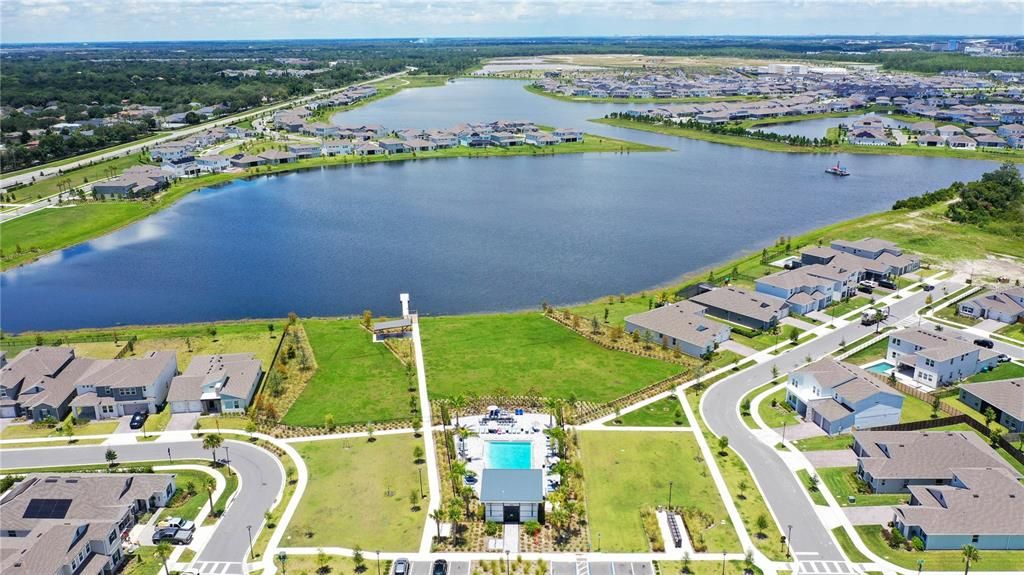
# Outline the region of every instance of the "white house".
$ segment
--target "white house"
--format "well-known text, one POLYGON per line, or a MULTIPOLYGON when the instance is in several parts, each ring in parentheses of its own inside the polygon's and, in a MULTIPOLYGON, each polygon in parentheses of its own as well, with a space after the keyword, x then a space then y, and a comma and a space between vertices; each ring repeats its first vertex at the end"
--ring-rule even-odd
POLYGON ((853 427, 866 428, 899 423, 903 400, 903 396, 882 383, 863 369, 831 358, 824 358, 792 372, 787 383, 786 400, 807 421, 811 421, 831 435, 843 432, 853 427))
POLYGON ((200 171, 205 172, 219 172, 231 167, 230 158, 226 156, 213 154, 197 157, 196 163, 200 171))
POLYGON ((998 353, 971 343, 970 337, 948 328, 941 332, 929 331, 918 328, 910 328, 895 332, 889 335, 886 357, 900 372, 910 376, 916 381, 928 387, 935 388, 967 378, 996 365, 998 361, 998 353))
POLYGON ((353 145, 350 140, 338 139, 327 139, 322 142, 321 151, 322 155, 327 156, 348 155, 352 153, 353 149, 353 145))

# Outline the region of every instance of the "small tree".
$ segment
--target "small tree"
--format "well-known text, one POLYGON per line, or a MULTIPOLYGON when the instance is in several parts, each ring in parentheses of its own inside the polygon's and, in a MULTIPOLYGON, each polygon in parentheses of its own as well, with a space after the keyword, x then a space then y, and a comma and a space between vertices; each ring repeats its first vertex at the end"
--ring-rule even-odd
POLYGON ((218 332, 216 327, 214 326, 210 326, 207 331, 211 338, 216 339, 216 336, 218 332))
POLYGON ((268 323, 267 326, 268 331, 271 336, 272 336, 274 331, 274 327, 273 323, 268 323))
POLYGON ((788 333, 788 337, 792 344, 797 344, 799 337, 799 330, 794 326, 790 326, 788 333))
POLYGON ((757 534, 758 538, 763 538, 765 531, 769 525, 767 518, 764 514, 759 514, 755 521, 755 525, 757 529, 757 534))
POLYGON ((424 460, 425 452, 422 446, 416 444, 413 449, 413 455, 415 463, 420 463, 424 460))
POLYGON ((362 324, 366 329, 370 329, 372 323, 373 313, 369 310, 364 310, 362 316, 362 324))
POLYGON ((986 424, 987 426, 991 426, 991 425, 996 418, 996 414, 993 408, 990 406, 984 410, 983 414, 985 418, 986 424))
POLYGON ((745 499, 745 491, 749 488, 749 484, 744 480, 741 480, 738 485, 738 488, 740 492, 740 497, 741 499, 745 499))
POLYGON ((375 429, 373 422, 369 422, 366 427, 367 439, 368 442, 373 442, 377 439, 374 437, 375 429))
POLYGON ((329 431, 333 431, 335 428, 335 422, 333 414, 329 413, 324 416, 324 427, 329 431))
POLYGON ((932 402, 931 407, 932 408, 931 415, 932 419, 937 418, 941 403, 940 397, 935 397, 932 402))
POLYGON ((409 496, 409 502, 412 509, 415 510, 419 508, 420 501, 421 499, 418 490, 414 488, 410 491, 409 496))
POLYGON ((728 437, 723 435, 723 436, 719 437, 717 443, 718 449, 720 455, 725 455, 729 444, 729 440, 728 437))
POLYGON ((111 448, 107 448, 105 452, 105 459, 109 467, 113 467, 116 463, 118 456, 117 452, 111 448))
POLYGON ((820 480, 817 474, 811 474, 808 478, 808 486, 809 490, 813 492, 817 492, 819 488, 819 484, 820 480))
POLYGON ((422 420, 419 418, 415 418, 413 421, 413 427, 414 433, 416 437, 420 437, 422 428, 422 420))
POLYGON ((682 573, 686 574, 690 574, 690 563, 691 559, 689 551, 684 551, 682 559, 682 573))
POLYGON ((353 555, 352 557, 356 572, 363 572, 365 569, 365 559, 361 547, 357 545, 353 550, 353 555))
POLYGON ((751 408, 751 402, 749 398, 745 397, 741 402, 740 407, 742 415, 749 415, 751 408))
POLYGON ((962 547, 962 557, 965 564, 965 568, 964 575, 968 575, 971 564, 980 561, 981 557, 979 551, 975 546, 969 544, 962 547))
POLYGON ((327 574, 330 570, 329 565, 330 559, 328 555, 322 549, 318 549, 318 552, 316 557, 317 571, 318 574, 327 574))
POLYGON ((293 311, 289 312, 287 316, 288 320, 288 324, 291 326, 296 324, 298 319, 298 318, 297 314, 293 311))

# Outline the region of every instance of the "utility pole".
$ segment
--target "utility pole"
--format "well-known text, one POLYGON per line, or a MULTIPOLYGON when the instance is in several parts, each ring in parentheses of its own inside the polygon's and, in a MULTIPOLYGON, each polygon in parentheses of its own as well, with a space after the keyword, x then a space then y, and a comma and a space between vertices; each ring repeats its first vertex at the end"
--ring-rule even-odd
POLYGON ((670 511, 672 507, 672 491, 674 483, 675 482, 671 481, 669 483, 668 505, 668 510, 670 511))

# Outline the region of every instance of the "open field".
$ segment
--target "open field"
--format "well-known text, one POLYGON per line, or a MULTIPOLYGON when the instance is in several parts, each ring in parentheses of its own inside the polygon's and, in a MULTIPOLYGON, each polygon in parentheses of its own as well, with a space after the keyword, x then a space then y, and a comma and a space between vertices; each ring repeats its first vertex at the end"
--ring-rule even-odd
POLYGON ((673 396, 669 396, 634 411, 625 414, 615 420, 605 423, 606 426, 669 427, 688 425, 688 423, 677 398, 673 396))
POLYGON ((365 550, 398 551, 412 551, 418 548, 426 516, 426 499, 414 509, 409 502, 410 492, 419 490, 418 467, 413 460, 413 448, 423 442, 410 434, 381 436, 371 442, 364 438, 303 442, 294 445, 309 468, 310 480, 284 538, 288 545, 316 547, 324 546, 361 547, 365 550))
MULTIPOLYGON (((961 550, 913 551, 891 549, 883 537, 881 526, 864 525, 855 528, 868 548, 881 557, 904 568, 913 570, 918 568, 918 560, 924 560, 925 569, 929 571, 962 571, 964 567, 961 550)), ((971 564, 971 571, 1006 571, 1019 572, 1021 565, 1024 565, 1024 550, 1002 551, 980 550, 981 560, 971 564)))
MULTIPOLYGON (((772 141, 737 135, 715 133, 674 124, 653 124, 621 118, 597 118, 590 121, 618 127, 627 128, 729 145, 779 152, 810 153, 822 153, 841 152, 857 154, 892 155, 904 155, 930 157, 938 157, 1024 163, 1024 153, 1012 152, 975 151, 932 147, 921 147, 916 145, 894 146, 875 146, 844 143, 818 147, 797 145, 776 141, 772 141)), ((791 117, 789 121, 798 121, 799 117, 791 117)))
POLYGON ((282 422, 289 425, 308 426, 324 425, 324 416, 331 413, 337 425, 362 424, 411 417, 407 389, 411 381, 403 365, 383 343, 372 343, 372 335, 354 320, 303 320, 303 326, 314 352, 318 368, 299 397, 284 416, 282 422))
MULTIPOLYGON (((6 269, 26 263, 48 253, 106 234, 167 207, 194 190, 241 178, 329 166, 457 157, 538 156, 574 153, 644 151, 661 151, 665 149, 606 137, 587 134, 584 142, 559 144, 541 149, 535 146, 495 147, 480 149, 461 147, 433 151, 372 156, 358 156, 352 155, 312 158, 285 164, 262 166, 240 171, 210 174, 178 181, 151 201, 90 201, 71 207, 44 209, 0 225, 0 269, 6 269)), ((52 179, 40 183, 52 182, 55 191, 56 182, 52 179)), ((18 190, 17 194, 20 199, 25 192, 18 190)))
MULTIPOLYGON (((649 548, 641 521, 640 508, 647 506, 668 505, 669 481, 674 482, 672 505, 701 509, 715 519, 716 525, 704 531, 703 537, 710 552, 739 551, 739 542, 726 513, 724 505, 702 461, 696 441, 691 434, 683 432, 603 432, 586 431, 578 433, 586 494, 587 508, 591 541, 596 541, 597 532, 601 534, 602 552, 647 552, 649 548)), ((691 535, 695 539, 700 536, 695 533, 691 535)))
POLYGON ((421 319, 421 326, 428 379, 432 398, 448 398, 471 393, 481 396, 496 395, 528 395, 567 398, 572 394, 583 401, 606 402, 671 376, 682 370, 678 365, 602 348, 536 312, 510 314, 454 316, 421 319))

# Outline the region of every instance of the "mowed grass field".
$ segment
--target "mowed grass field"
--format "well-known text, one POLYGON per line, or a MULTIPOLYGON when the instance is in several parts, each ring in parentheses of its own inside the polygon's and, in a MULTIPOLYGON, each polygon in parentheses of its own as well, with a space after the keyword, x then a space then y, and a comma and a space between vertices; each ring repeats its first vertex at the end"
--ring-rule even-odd
POLYGON ((282 422, 289 425, 308 426, 324 425, 324 415, 331 414, 337 424, 361 424, 410 417, 407 388, 408 382, 404 365, 381 343, 373 343, 371 334, 362 328, 357 319, 343 320, 304 320, 303 325, 314 352, 318 368, 299 397, 285 415, 282 422))
POLYGON ((568 398, 573 392, 580 401, 606 402, 680 372, 681 366, 602 348, 538 313, 508 314, 453 316, 421 319, 421 325, 428 382, 432 398, 451 397, 472 393, 478 395, 521 395, 535 392, 538 396, 568 398))
POLYGON ((319 547, 337 546, 351 548, 358 546, 364 550, 397 551, 414 551, 418 548, 426 516, 427 498, 415 510, 409 502, 410 493, 419 489, 418 466, 413 459, 413 448, 423 442, 411 434, 379 436, 371 443, 365 438, 303 442, 293 444, 309 469, 310 480, 292 520, 287 527, 285 538, 289 545, 319 547))
POLYGON ((697 460, 699 449, 695 437, 687 432, 584 431, 578 434, 585 484, 587 508, 591 541, 597 541, 597 533, 601 534, 601 551, 616 552, 648 552, 648 542, 641 523, 640 511, 642 507, 668 504, 669 481, 674 482, 672 505, 697 508, 708 512, 716 521, 716 525, 703 533, 709 552, 741 551, 739 541, 710 475, 705 474, 706 463, 697 460))

